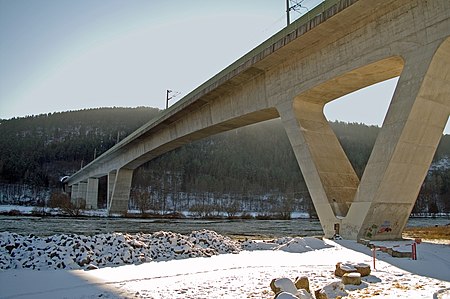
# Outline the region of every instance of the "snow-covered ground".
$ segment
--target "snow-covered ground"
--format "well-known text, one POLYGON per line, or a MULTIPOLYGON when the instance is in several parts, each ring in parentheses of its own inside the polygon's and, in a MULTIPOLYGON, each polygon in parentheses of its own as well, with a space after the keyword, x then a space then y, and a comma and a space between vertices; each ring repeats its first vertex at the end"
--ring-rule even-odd
MULTIPOLYGON (((92 270, 42 270, 16 269, 0 270, 0 298, 258 298, 274 298, 269 285, 273 278, 287 277, 293 279, 300 276, 308 276, 313 291, 340 279, 333 274, 337 262, 365 263, 372 265, 372 274, 363 278, 363 283, 358 286, 346 285, 347 298, 450 298, 450 242, 443 244, 422 243, 418 245, 418 261, 405 258, 393 258, 385 253, 377 252, 376 269, 373 269, 371 249, 352 241, 344 241, 320 240, 312 238, 282 238, 272 242, 257 242, 249 241, 237 244, 234 240, 209 232, 196 233, 186 237, 171 233, 160 243, 165 250, 158 251, 151 257, 153 261, 120 266, 100 265, 100 269, 92 270), (212 249, 205 254, 214 256, 177 259, 172 259, 177 252, 188 252, 193 248, 194 252, 201 252, 208 244, 212 249), (181 249, 179 240, 185 240, 181 249), (161 259, 164 255, 168 256, 165 261, 161 259), (239 253, 220 253, 230 251, 239 253)), ((9 263, 26 255, 25 251, 44 251, 32 258, 42 262, 42 258, 48 252, 52 260, 57 258, 53 253, 61 250, 61 246, 51 242, 59 240, 60 236, 51 237, 49 242, 38 238, 34 241, 25 241, 16 235, 14 246, 19 250, 10 258, 9 263), (26 250, 20 246, 20 242, 26 243, 26 250)), ((128 236, 129 243, 134 245, 136 240, 145 243, 142 236, 128 236)), ((13 253, 13 247, 1 248, 3 255, 7 255, 6 251, 13 253)), ((155 246, 153 236, 147 236, 147 241, 155 246)), ((125 242, 116 249, 110 248, 112 251, 126 248, 125 242)), ((2 239, 12 237, 4 232, 2 239)), ((126 235, 118 235, 119 240, 126 235)))

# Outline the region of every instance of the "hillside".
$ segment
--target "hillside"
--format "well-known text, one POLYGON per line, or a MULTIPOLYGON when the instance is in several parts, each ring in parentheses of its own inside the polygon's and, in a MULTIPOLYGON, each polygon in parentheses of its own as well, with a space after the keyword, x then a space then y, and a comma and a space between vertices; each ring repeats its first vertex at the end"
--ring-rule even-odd
POLYGON ((137 108, 104 108, 46 114, 21 118, 15 118, 8 120, 2 120, 0 124, 0 183, 22 183, 46 187, 55 186, 61 175, 70 174, 79 169, 81 165, 85 164, 111 147, 143 124, 157 115, 160 111, 155 108, 141 107, 137 108))
MULTIPOLYGON (((292 210, 314 212, 309 195, 285 132, 279 119, 226 132, 186 145, 145 164, 134 172, 131 207, 163 213, 189 210, 202 216, 223 212, 232 215, 239 211, 262 211, 269 213, 285 214, 292 210)), ((26 117, 0 121, 0 189, 7 185, 32 186, 45 189, 57 187, 60 176, 73 173, 112 146, 137 128, 161 112, 154 108, 139 107, 135 108, 103 108, 26 117)), ((434 164, 424 184, 416 208, 416 212, 450 212, 449 188, 450 178, 448 167, 439 167, 450 153, 450 135, 444 135, 434 158, 438 163, 434 164)), ((335 122, 332 126, 358 175, 362 174, 379 130, 376 126, 335 122)), ((8 196, 20 197, 21 187, 3 193, 2 202, 8 201, 8 196)), ((105 205, 105 180, 100 181, 100 204, 105 205)))

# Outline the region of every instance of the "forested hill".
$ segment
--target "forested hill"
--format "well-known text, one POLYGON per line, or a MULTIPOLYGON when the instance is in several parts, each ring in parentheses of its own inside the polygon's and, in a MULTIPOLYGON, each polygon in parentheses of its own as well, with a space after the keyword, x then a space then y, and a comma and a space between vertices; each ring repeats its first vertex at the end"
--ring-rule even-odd
POLYGON ((139 127, 153 118, 160 113, 160 109, 144 107, 136 108, 104 108, 45 114, 1 121, 0 126, 0 182, 7 183, 23 183, 41 186, 54 186, 61 175, 70 174, 79 169, 81 165, 90 162, 94 157, 104 152, 139 127))
MULTIPOLYGON (((280 120, 273 120, 223 133, 184 146, 143 165, 134 173, 132 198, 136 203, 143 191, 147 202, 150 197, 159 199, 158 210, 177 209, 177 197, 181 196, 188 201, 187 208, 192 208, 189 203, 190 197, 203 198, 207 201, 224 195, 242 199, 248 204, 252 199, 276 197, 295 198, 308 198, 308 193, 292 150, 280 120), (170 199, 172 207, 166 207, 166 199, 170 199)), ((157 116, 161 111, 154 108, 138 107, 140 108, 103 108, 50 114, 0 121, 0 183, 52 187, 57 185, 60 176, 71 174, 94 159, 140 126, 157 116)), ((379 127, 351 123, 335 122, 331 124, 357 173, 361 177, 378 133, 379 127)), ((427 205, 439 198, 439 210, 445 210, 444 203, 449 202, 450 176, 448 168, 428 177, 422 190, 427 197, 427 205)), ((450 155, 450 135, 444 135, 435 156, 435 161, 450 155)), ((251 204, 246 210, 252 210, 251 204)))

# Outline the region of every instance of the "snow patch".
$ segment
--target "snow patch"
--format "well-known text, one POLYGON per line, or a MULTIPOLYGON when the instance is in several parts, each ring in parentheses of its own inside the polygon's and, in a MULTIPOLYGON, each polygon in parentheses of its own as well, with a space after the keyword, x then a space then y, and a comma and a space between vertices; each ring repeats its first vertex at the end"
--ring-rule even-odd
POLYGON ((300 253, 317 250, 328 248, 332 246, 317 238, 311 237, 303 237, 305 238, 297 237, 293 238, 289 237, 284 237, 276 239, 265 241, 246 240, 242 245, 242 249, 251 251, 258 250, 277 250, 289 252, 294 253, 300 253))

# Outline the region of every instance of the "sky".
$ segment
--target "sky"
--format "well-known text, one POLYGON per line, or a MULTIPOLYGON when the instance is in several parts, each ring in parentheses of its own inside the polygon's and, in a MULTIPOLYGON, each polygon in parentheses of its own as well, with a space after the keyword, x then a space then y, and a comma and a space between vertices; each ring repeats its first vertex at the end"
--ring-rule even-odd
MULTIPOLYGON (((0 118, 6 119, 51 112, 103 107, 125 107, 148 106, 165 109, 166 89, 176 91, 179 95, 171 100, 172 104, 281 29, 286 25, 286 0, 194 0, 188 1, 166 0, 0 0, 0 118)), ((328 119, 381 125, 396 84, 396 78, 329 104, 324 111, 328 119)), ((304 0, 301 4, 310 9, 322 0, 304 0)), ((308 10, 300 7, 300 12, 292 11, 290 19, 294 20, 308 10)), ((445 132, 450 132, 448 125, 445 132)))

